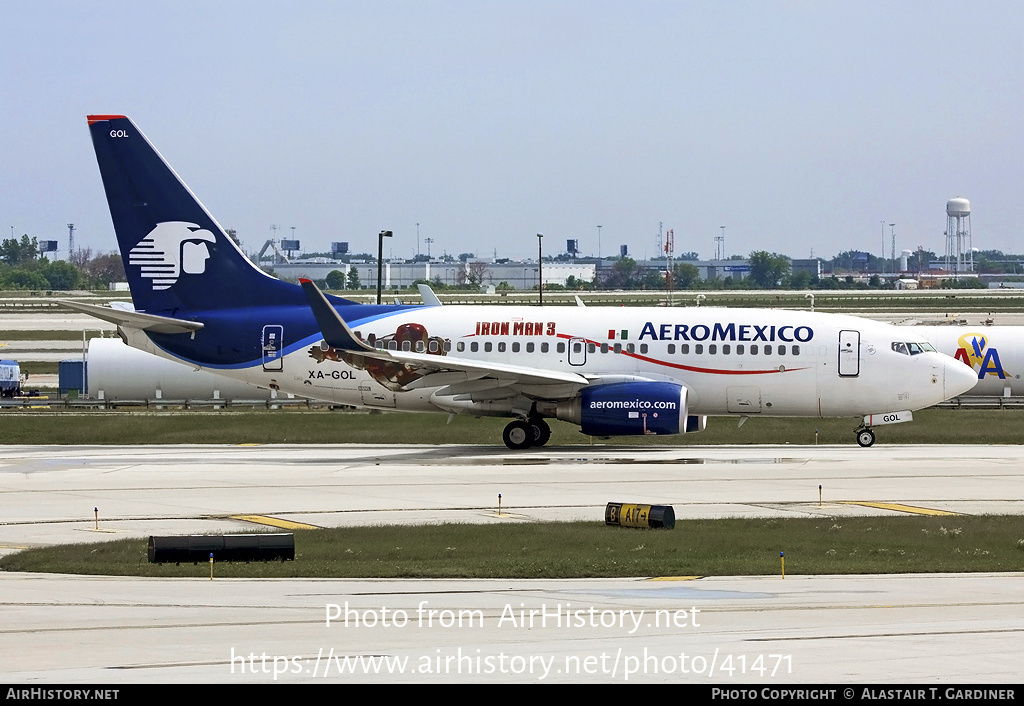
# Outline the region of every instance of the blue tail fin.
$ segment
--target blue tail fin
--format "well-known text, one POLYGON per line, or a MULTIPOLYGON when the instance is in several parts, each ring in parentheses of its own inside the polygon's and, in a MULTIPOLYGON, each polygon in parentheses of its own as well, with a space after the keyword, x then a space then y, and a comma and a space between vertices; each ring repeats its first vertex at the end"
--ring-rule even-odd
POLYGON ((300 288, 267 275, 252 264, 129 118, 116 115, 94 115, 87 118, 119 246, 135 306, 138 310, 180 317, 198 312, 248 306, 303 304, 307 301, 300 288))

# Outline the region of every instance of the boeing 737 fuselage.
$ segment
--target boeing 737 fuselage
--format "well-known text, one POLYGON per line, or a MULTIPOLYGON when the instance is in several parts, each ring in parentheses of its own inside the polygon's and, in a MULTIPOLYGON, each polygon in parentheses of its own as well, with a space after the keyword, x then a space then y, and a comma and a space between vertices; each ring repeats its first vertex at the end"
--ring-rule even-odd
POLYGON ((333 402, 372 408, 513 418, 502 436, 511 449, 545 444, 551 432, 544 418, 558 418, 579 425, 583 433, 598 436, 687 433, 704 429, 707 416, 865 417, 855 433, 862 446, 874 443, 873 425, 908 420, 911 412, 968 391, 978 381, 971 369, 936 350, 915 330, 838 315, 794 311, 700 308, 646 308, 364 305, 321 293, 309 280, 294 286, 271 277, 254 267, 127 117, 90 115, 89 124, 136 311, 130 312, 80 304, 76 307, 116 324, 128 345, 262 387, 333 402))

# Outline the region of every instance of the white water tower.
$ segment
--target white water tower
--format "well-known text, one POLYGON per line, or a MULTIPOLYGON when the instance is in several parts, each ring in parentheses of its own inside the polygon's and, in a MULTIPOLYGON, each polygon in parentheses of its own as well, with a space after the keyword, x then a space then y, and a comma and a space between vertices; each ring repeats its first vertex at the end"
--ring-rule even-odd
POLYGON ((966 271, 973 271, 973 251, 971 239, 970 204, 966 198, 954 197, 947 202, 946 252, 944 266, 947 271, 951 271, 955 274, 966 271))
POLYGON ((899 272, 904 273, 909 272, 909 259, 913 254, 911 250, 904 249, 901 252, 899 263, 899 272))

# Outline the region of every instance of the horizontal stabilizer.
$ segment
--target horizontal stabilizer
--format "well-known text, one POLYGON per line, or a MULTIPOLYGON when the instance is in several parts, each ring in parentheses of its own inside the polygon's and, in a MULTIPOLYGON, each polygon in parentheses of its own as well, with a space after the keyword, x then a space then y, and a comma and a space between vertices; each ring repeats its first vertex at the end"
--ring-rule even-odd
POLYGON ((61 304, 70 308, 90 315, 96 318, 121 326, 157 333, 169 334, 194 332, 204 328, 203 323, 114 308, 63 300, 61 304))

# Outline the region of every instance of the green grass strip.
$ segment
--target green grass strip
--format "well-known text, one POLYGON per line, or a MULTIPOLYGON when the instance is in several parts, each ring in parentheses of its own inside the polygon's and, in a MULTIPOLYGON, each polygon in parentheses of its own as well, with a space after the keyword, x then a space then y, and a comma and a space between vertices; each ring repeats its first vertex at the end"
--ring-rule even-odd
MULTIPOLYGON (((518 523, 496 520, 490 525, 449 524, 418 526, 376 526, 295 532, 296 560, 287 562, 227 563, 214 566, 217 577, 262 578, 552 578, 780 575, 780 552, 784 552, 786 575, 861 574, 959 572, 1011 572, 1024 570, 1024 518, 1019 516, 899 517, 886 516, 849 518, 678 520, 674 530, 639 530, 605 526, 602 521, 583 523, 518 523)), ((165 577, 208 577, 209 564, 148 564, 146 539, 131 539, 85 545, 64 545, 25 551, 0 559, 1 570, 84 574, 165 577)))
MULTIPOLYGON (((501 432, 508 419, 459 416, 449 424, 443 414, 376 413, 297 409, 270 411, 167 411, 50 412, 13 409, 0 410, 0 444, 121 444, 134 442, 155 444, 322 443, 409 444, 479 444, 502 447, 501 432)), ((711 417, 704 432, 671 436, 619 437, 605 440, 580 434, 577 426, 551 419, 552 435, 549 447, 598 444, 606 446, 677 446, 735 444, 853 444, 858 419, 769 418, 753 416, 739 429, 737 418, 711 417)), ((975 410, 931 409, 914 412, 914 422, 876 427, 878 445, 923 444, 1019 444, 1024 410, 975 410)))

